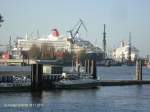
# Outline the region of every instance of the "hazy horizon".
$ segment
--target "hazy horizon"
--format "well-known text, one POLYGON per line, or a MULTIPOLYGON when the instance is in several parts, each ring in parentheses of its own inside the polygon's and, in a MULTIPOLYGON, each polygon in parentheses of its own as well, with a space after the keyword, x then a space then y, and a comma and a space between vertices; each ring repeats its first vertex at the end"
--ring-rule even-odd
POLYGON ((3 16, 4 20, 0 29, 0 37, 1 39, 0 44, 4 44, 8 43, 9 38, 11 34, 12 40, 13 40, 18 36, 25 36, 26 34, 31 35, 31 34, 36 35, 36 31, 39 30, 40 36, 48 36, 52 28, 57 28, 62 35, 67 33, 65 32, 71 28, 78 22, 79 18, 83 19, 86 26, 88 30, 86 35, 83 29, 82 32, 83 39, 91 41, 95 46, 96 44, 100 47, 102 47, 103 29, 103 24, 106 24, 107 40, 107 45, 108 49, 112 49, 120 46, 121 40, 128 41, 129 36, 129 32, 131 32, 132 44, 137 47, 140 51, 140 55, 143 56, 150 53, 150 48, 149 44, 150 40, 150 30, 149 32, 150 26, 150 0, 123 0, 125 1, 117 0, 108 0, 110 1, 102 0, 95 0, 91 1, 83 0, 40 0, 1 0, 0 9, 0 14, 3 16))

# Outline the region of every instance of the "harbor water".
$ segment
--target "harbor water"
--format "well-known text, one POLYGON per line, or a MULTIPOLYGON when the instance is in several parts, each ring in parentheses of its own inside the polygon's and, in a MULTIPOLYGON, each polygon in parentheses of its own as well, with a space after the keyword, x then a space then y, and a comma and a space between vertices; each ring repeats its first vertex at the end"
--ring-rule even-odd
MULTIPOLYGON (((53 90, 34 93, 28 92, 6 92, 0 93, 0 112, 150 112, 149 108, 150 100, 150 85, 148 84, 146 85, 141 85, 119 86, 103 86, 96 89, 92 89, 64 90, 53 90)), ((123 67, 98 67, 97 72, 98 70, 98 75, 101 76, 101 79, 109 80, 116 79, 128 80, 129 79, 135 79, 135 69, 134 65, 133 67, 121 66, 123 67)), ((144 68, 143 69, 143 79, 146 80, 150 80, 150 69, 144 68)))

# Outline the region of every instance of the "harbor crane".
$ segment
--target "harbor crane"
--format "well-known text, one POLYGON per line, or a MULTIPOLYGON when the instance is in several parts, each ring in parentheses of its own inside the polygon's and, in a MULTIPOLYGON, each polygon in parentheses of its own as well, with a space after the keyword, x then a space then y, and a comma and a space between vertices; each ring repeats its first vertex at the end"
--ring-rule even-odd
POLYGON ((77 39, 77 34, 78 34, 81 27, 82 26, 87 33, 87 29, 85 25, 84 24, 82 19, 79 19, 79 22, 73 27, 74 28, 66 32, 69 32, 71 37, 69 40, 71 45, 71 49, 72 59, 72 70, 74 70, 74 57, 75 59, 74 54, 74 45, 77 39))
POLYGON ((82 19, 79 19, 78 23, 73 27, 74 28, 66 32, 69 32, 71 37, 71 41, 74 45, 74 43, 77 37, 77 33, 78 34, 81 27, 82 26, 87 33, 87 29, 85 25, 86 24, 84 24, 82 19))

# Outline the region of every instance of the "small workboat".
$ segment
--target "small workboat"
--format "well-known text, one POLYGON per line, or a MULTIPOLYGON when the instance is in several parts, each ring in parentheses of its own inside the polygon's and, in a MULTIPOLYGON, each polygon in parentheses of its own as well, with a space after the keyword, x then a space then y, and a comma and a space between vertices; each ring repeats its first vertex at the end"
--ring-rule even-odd
POLYGON ((144 62, 145 67, 150 68, 150 59, 145 60, 145 64, 144 62))
POLYGON ((72 72, 70 73, 62 73, 62 80, 61 80, 54 82, 54 84, 55 88, 60 89, 77 89, 92 88, 96 88, 98 87, 98 83, 101 81, 98 79, 93 77, 92 75, 84 73, 80 73, 80 74, 77 72, 72 72))

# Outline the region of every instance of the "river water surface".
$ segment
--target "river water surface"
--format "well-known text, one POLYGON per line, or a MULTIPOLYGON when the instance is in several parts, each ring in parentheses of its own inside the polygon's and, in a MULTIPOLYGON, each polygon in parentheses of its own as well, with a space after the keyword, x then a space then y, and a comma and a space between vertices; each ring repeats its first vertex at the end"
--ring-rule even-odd
MULTIPOLYGON (((0 93, 0 112, 150 112, 150 85, 134 85, 130 86, 108 86, 100 87, 96 89, 64 90, 57 90, 45 91, 36 93, 26 92, 14 92, 0 93)), ((130 67, 124 66, 122 67, 98 67, 98 75, 100 75, 102 79, 121 79, 126 80, 131 79, 135 79, 135 67, 130 67)), ((150 80, 150 69, 143 68, 143 79, 148 80, 150 80)))

